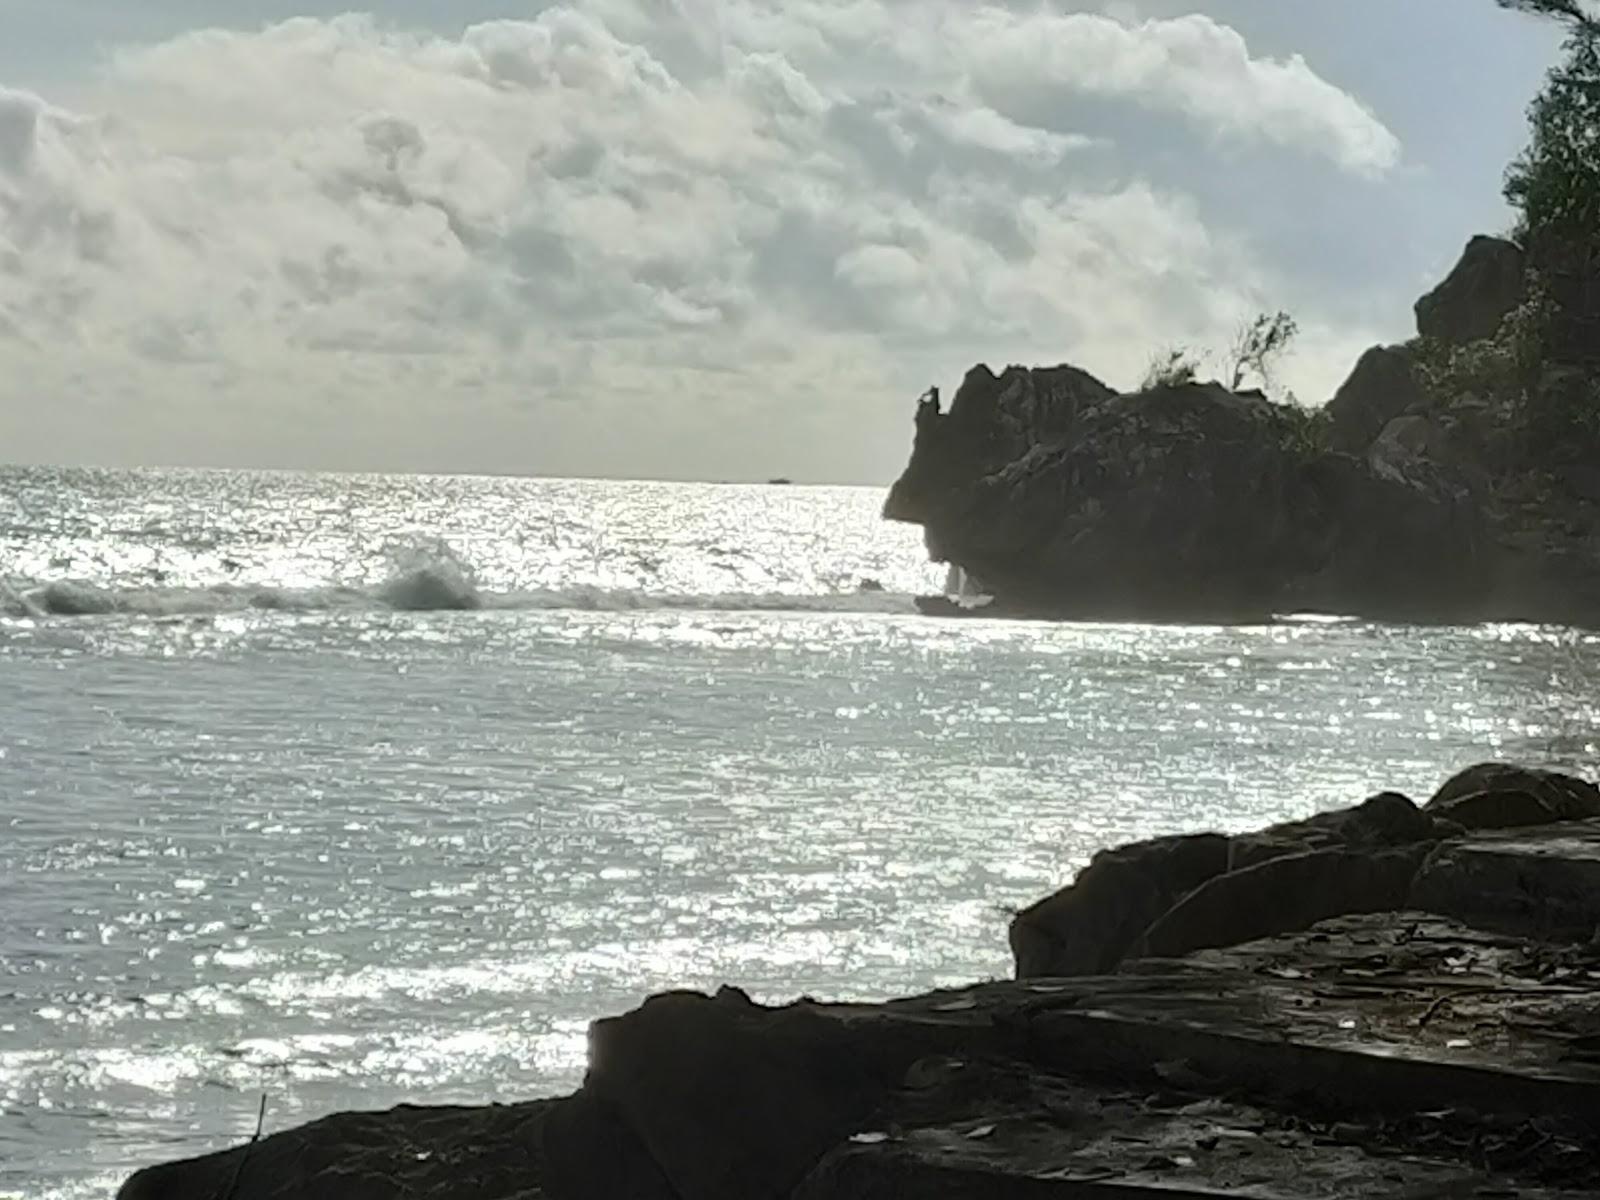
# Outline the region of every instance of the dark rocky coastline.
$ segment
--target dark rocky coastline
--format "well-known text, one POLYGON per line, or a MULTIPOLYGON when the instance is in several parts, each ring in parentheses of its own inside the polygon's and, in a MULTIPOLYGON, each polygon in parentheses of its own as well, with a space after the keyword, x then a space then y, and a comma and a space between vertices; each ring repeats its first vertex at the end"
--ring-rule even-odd
POLYGON ((1600 365, 1576 349, 1564 360, 1529 351, 1522 329, 1538 304, 1521 248, 1506 240, 1474 238, 1451 276, 1416 304, 1419 336, 1409 344, 1370 349, 1331 402, 1314 410, 1207 383, 1182 382, 1124 396, 1076 367, 972 369, 946 412, 934 401, 919 407, 913 457, 886 502, 886 517, 923 526, 931 559, 959 566, 996 599, 984 614, 1050 618, 1256 622, 1283 613, 1319 612, 1423 623, 1516 619, 1593 625, 1600 622, 1600 450, 1600 365))
POLYGON ((1244 835, 1197 834, 1122 847, 1099 854, 1071 886, 1017 915, 1010 930, 1018 978, 882 1004, 760 1006, 738 991, 666 994, 592 1028, 588 1079, 574 1097, 517 1105, 339 1115, 216 1155, 143 1170, 122 1188, 120 1200, 389 1200, 527 1200, 968 1197, 1563 1197, 1600 1193, 1600 789, 1569 776, 1492 764, 1461 772, 1423 806, 1388 792, 1351 809, 1244 835))

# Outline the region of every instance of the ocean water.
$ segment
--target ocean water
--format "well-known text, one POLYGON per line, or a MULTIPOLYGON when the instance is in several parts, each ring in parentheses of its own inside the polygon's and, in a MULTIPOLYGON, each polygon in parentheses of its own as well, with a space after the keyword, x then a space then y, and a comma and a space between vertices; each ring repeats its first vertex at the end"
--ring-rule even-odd
POLYGON ((269 1132, 340 1108, 521 1099, 570 1089, 582 1075, 585 1023, 667 987, 739 983, 761 999, 882 997, 1008 973, 1006 913, 1060 885, 1099 847, 1160 832, 1258 826, 1397 786, 1421 798, 1458 766, 1493 756, 1588 768, 1600 742, 1600 640, 1576 631, 1518 626, 1432 630, 1313 619, 1249 628, 939 621, 917 615, 909 597, 941 585, 914 531, 881 523, 876 489, 275 474, 0 469, 0 1197, 103 1197, 136 1165, 213 1149, 250 1134, 264 1094, 269 1132))

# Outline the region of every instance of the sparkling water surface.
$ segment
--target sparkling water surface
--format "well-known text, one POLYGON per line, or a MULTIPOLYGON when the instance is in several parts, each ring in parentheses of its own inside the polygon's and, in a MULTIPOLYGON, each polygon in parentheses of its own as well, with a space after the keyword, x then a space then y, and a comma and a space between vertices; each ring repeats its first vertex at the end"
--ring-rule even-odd
POLYGON ((1458 766, 1491 755, 1588 768, 1600 739, 1600 641, 1585 633, 1527 626, 1427 629, 1316 620, 1245 629, 940 621, 917 616, 909 596, 939 586, 915 531, 880 522, 878 490, 554 481, 0 469, 0 1197, 104 1196, 136 1165, 218 1147, 250 1133, 265 1093, 268 1130, 348 1107, 519 1099, 569 1090, 582 1075, 585 1023, 667 987, 739 983, 761 999, 883 997, 1007 973, 1006 912, 1062 885, 1096 848, 1135 837, 1202 828, 1241 829, 1398 787, 1420 798, 1458 766))

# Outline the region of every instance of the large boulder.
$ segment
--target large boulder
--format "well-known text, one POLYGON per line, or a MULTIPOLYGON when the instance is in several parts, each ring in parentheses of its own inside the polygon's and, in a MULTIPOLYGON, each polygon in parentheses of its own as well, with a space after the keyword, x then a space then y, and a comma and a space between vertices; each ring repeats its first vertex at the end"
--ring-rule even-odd
POLYGON ((1425 401, 1425 394, 1417 378, 1414 352, 1408 346, 1374 346, 1362 355, 1350 376, 1327 405, 1330 422, 1330 441, 1335 449, 1349 453, 1360 453, 1369 446, 1388 423, 1425 401))
POLYGON ((1521 304, 1526 294, 1526 263, 1524 251, 1512 241, 1478 235, 1470 240, 1459 262, 1443 282, 1415 303, 1418 332, 1423 336, 1459 345, 1494 336, 1506 316, 1521 304))
POLYGON ((1022 911, 1011 922, 1009 935, 1018 977, 1099 975, 1114 968, 1146 929, 1185 894, 1228 869, 1229 839, 1221 834, 1207 834, 1164 838, 1100 852, 1079 874, 1073 884, 1022 911))
POLYGON ((1538 815, 1546 814, 1545 821, 1583 820, 1600 817, 1600 787, 1572 775, 1491 761, 1467 768, 1449 779, 1427 803, 1424 812, 1456 822, 1467 828, 1505 828, 1539 824, 1538 815))
MULTIPOLYGON (((633 1130, 679 1200, 715 1200, 787 1196, 813 1164, 830 1147, 860 1126, 885 1085, 839 1023, 824 1021, 804 1003, 778 1012, 757 1007, 738 989, 723 988, 714 999, 688 992, 657 996, 627 1016, 596 1022, 590 1033, 590 1070, 582 1093, 633 1130)), ((581 1175, 582 1164, 561 1161, 580 1149, 550 1147, 556 1165, 581 1175)))

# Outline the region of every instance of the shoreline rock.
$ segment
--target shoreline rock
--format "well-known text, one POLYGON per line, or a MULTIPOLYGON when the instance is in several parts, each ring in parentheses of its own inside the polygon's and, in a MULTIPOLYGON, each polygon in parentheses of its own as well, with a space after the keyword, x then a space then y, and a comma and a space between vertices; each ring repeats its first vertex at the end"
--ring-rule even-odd
MULTIPOLYGON (((1528 381, 1528 351, 1515 334, 1528 293, 1523 250, 1501 239, 1476 238, 1449 277, 1417 304, 1419 339, 1405 345, 1372 347, 1327 406, 1317 411, 1208 383, 1174 383, 1122 395, 1077 367, 971 369, 946 413, 932 394, 919 405, 911 459, 884 504, 885 518, 922 526, 930 559, 961 568, 995 599, 980 615, 995 617, 1258 623, 1283 613, 1314 612, 1434 625, 1506 619, 1600 625, 1600 483, 1589 461, 1600 449, 1589 415, 1600 400, 1600 375, 1580 364, 1543 362, 1541 379, 1528 381)), ((966 615, 929 599, 923 611, 966 615)))
POLYGON ((1491 763, 1461 771, 1420 807, 1396 793, 1252 834, 1172 837, 1104 851, 1068 887, 1018 915, 1012 926, 1018 978, 878 1004, 759 1005, 738 989, 662 995, 591 1027, 589 1075, 574 1097, 519 1105, 337 1115, 230 1151, 138 1172, 118 1200, 227 1196, 231 1200, 531 1200, 942 1197, 1331 1197, 1514 1195, 1551 1200, 1600 1192, 1600 788, 1570 776, 1491 763))

